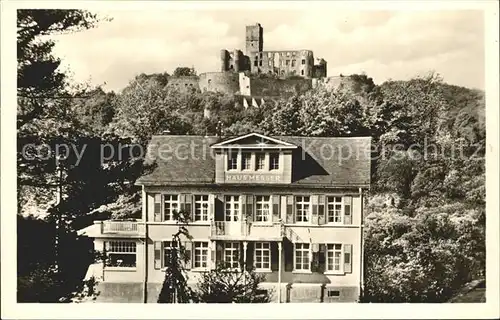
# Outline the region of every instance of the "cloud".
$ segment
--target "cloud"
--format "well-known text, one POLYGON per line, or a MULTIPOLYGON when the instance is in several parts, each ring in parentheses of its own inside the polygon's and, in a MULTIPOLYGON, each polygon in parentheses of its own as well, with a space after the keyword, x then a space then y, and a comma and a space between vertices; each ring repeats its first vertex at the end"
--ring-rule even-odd
POLYGON ((219 71, 219 49, 244 48, 245 25, 259 21, 264 27, 264 50, 309 49, 314 50, 315 56, 325 58, 328 62, 328 75, 357 73, 364 72, 379 82, 389 79, 407 79, 415 75, 434 70, 442 75, 447 82, 471 87, 484 88, 484 31, 482 14, 478 11, 362 11, 344 10, 302 11, 292 10, 240 11, 236 10, 216 11, 149 11, 100 12, 114 18, 112 22, 102 23, 98 28, 78 33, 57 37, 56 53, 75 72, 75 80, 83 81, 91 76, 94 83, 109 83, 106 88, 116 90, 123 88, 137 73, 171 72, 178 66, 193 66, 200 72, 219 71))

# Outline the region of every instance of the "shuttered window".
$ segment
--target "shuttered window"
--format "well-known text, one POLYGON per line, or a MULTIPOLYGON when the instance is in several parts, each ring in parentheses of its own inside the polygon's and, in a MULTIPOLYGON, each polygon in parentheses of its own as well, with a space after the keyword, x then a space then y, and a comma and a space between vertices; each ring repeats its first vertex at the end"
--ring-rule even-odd
POLYGON ((342 245, 340 244, 328 244, 327 247, 327 270, 330 271, 337 272, 341 272, 342 262, 342 245))
POLYGON ((224 245, 224 255, 223 257, 225 266, 228 268, 238 268, 239 264, 239 254, 240 244, 237 242, 225 242, 224 245))
POLYGON ((308 243, 295 243, 295 261, 294 266, 296 271, 309 271, 310 269, 310 244, 308 243))
POLYGON ((336 196, 331 196, 327 197, 327 211, 328 223, 341 223, 342 221, 342 197, 336 196))
POLYGON ((164 203, 164 221, 174 221, 175 219, 175 213, 178 212, 179 208, 179 196, 177 195, 163 195, 164 203))
POLYGON ((207 195, 195 195, 194 200, 195 198, 195 204, 194 221, 208 221, 209 205, 209 196, 207 195))
POLYGON ((269 222, 271 217, 270 216, 270 209, 271 205, 270 196, 256 196, 256 202, 255 221, 258 222, 269 222))
POLYGON ((207 268, 208 266, 208 242, 194 242, 194 268, 207 268))
POLYGON ((295 218, 296 222, 309 222, 310 220, 310 207, 311 205, 309 196, 297 196, 295 199, 295 206, 296 210, 295 212, 296 216, 295 218))

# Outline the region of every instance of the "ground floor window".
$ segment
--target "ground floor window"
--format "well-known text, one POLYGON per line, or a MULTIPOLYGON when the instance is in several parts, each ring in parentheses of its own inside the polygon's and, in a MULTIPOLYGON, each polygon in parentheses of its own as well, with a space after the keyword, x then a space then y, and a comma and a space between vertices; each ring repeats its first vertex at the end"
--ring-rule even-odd
POLYGON ((207 268, 208 266, 208 242, 194 242, 194 268, 207 268))
POLYGON ((296 243, 295 246, 295 270, 298 271, 309 271, 310 269, 310 244, 308 243, 296 243))
POLYGON ((266 270, 270 269, 270 254, 271 256, 270 247, 270 243, 268 242, 256 242, 255 245, 255 255, 254 253, 255 261, 255 268, 258 269, 266 269, 266 270))
POLYGON ((238 242, 227 242, 225 243, 224 244, 224 263, 227 268, 238 268, 239 266, 239 248, 240 246, 238 242))
POLYGON ((106 266, 111 267, 136 267, 136 243, 131 241, 106 241, 106 266))
POLYGON ((327 247, 327 270, 330 271, 340 272, 341 271, 342 261, 342 245, 340 244, 328 244, 327 247))

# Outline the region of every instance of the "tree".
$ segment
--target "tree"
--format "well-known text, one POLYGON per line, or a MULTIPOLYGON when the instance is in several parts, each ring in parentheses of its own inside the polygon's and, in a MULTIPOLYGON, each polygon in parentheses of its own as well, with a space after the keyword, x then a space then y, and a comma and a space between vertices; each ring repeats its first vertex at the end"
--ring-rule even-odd
POLYGON ((178 67, 174 70, 173 75, 174 77, 187 76, 196 76, 196 72, 194 68, 184 67, 178 67))
POLYGON ((194 297, 191 289, 187 283, 187 278, 185 275, 185 269, 184 264, 190 261, 191 252, 185 249, 181 236, 183 236, 189 240, 192 238, 189 233, 187 227, 189 220, 189 214, 183 211, 174 212, 174 216, 179 229, 172 237, 172 244, 166 263, 165 277, 163 283, 158 299, 157 303, 185 303, 192 302, 194 297))
POLYGON ((220 264, 213 270, 203 273, 200 283, 197 286, 196 293, 198 301, 204 303, 267 303, 271 301, 272 292, 268 290, 263 290, 258 287, 264 280, 264 276, 256 273, 253 269, 240 271, 231 270, 220 264))

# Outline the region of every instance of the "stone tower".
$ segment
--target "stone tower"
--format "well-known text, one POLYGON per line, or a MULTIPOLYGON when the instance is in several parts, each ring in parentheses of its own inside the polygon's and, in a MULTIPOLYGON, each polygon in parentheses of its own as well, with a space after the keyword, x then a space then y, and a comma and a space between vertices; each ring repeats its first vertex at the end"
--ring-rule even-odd
POLYGON ((250 56, 252 52, 259 52, 263 51, 263 29, 259 23, 254 24, 256 25, 246 26, 246 55, 250 56))

